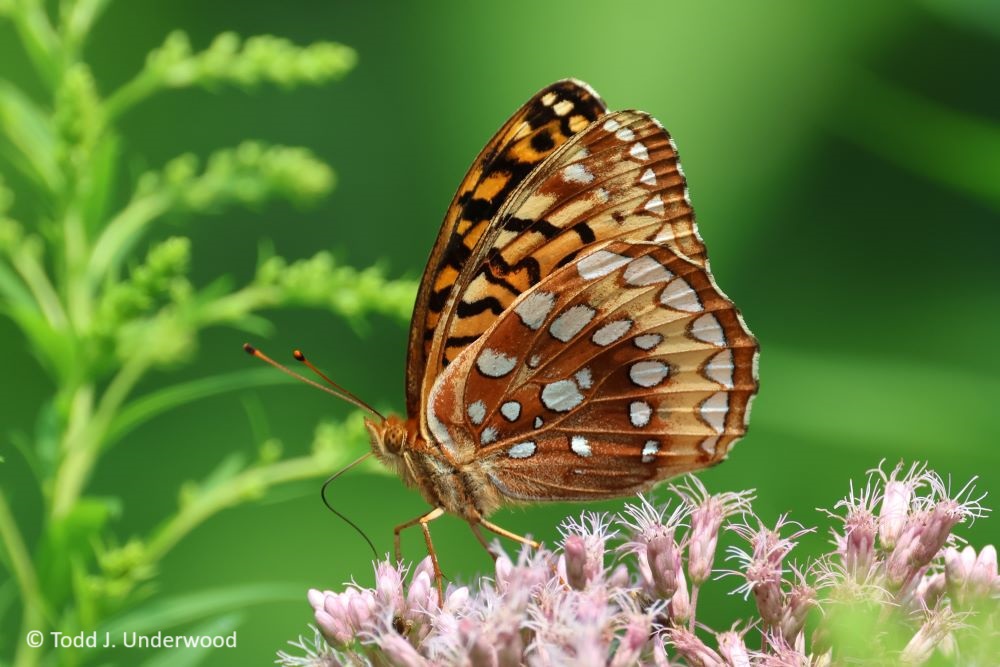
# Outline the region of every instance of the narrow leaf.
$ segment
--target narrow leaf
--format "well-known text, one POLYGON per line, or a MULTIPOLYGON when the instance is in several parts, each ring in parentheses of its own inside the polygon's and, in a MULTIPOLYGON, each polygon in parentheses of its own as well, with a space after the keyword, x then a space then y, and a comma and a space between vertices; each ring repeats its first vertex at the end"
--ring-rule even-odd
POLYGON ((151 392, 126 405, 111 424, 105 446, 110 446, 140 425, 159 415, 184 404, 208 397, 242 389, 291 383, 291 379, 269 368, 255 368, 198 379, 151 392))
POLYGON ((62 175, 56 160, 55 133, 47 121, 49 114, 39 107, 17 88, 5 80, 0 80, 0 144, 6 144, 6 152, 15 165, 28 177, 48 191, 56 191, 62 183, 62 175))

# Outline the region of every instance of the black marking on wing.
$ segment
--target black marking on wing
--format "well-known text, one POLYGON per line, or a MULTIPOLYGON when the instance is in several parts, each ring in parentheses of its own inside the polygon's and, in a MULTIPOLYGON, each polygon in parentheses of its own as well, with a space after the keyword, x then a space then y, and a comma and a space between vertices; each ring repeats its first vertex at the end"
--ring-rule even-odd
POLYGON ((541 270, 538 261, 530 255, 525 257, 520 261, 514 265, 508 264, 502 255, 499 249, 493 248, 488 255, 486 266, 492 270, 496 269, 502 274, 508 274, 521 271, 527 271, 531 286, 538 283, 541 279, 541 270))
POLYGON ((472 336, 457 336, 448 338, 446 342, 446 347, 463 347, 476 341, 479 337, 477 334, 472 336))
POLYGON ((471 303, 468 303, 463 301, 458 303, 457 308, 457 312, 458 316, 463 317, 477 315, 488 310, 494 314, 499 316, 504 310, 504 306, 494 297, 488 296, 471 303))
POLYGON ((504 219, 502 223, 504 229, 510 231, 519 233, 529 231, 539 233, 547 239, 551 239, 557 235, 562 231, 558 226, 554 225, 546 220, 535 220, 520 218, 513 216, 504 219))
POLYGON ((595 242, 596 238, 595 234, 586 221, 581 221, 572 227, 571 230, 577 233, 582 243, 590 245, 595 242))

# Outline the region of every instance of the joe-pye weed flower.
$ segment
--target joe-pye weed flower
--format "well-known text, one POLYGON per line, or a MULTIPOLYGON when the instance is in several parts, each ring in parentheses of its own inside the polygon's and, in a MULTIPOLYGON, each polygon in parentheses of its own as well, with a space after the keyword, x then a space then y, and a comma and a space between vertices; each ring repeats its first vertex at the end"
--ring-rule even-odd
POLYGON ((660 504, 642 495, 617 515, 587 512, 563 522, 556 548, 522 549, 513 560, 498 545, 495 572, 471 587, 450 586, 443 605, 434 599, 429 558, 417 567, 407 588, 405 566, 377 563, 373 590, 352 583, 343 593, 309 591, 317 631, 327 639, 326 656, 310 653, 280 654, 277 662, 288 665, 365 664, 416 665, 681 665, 702 666, 894 664, 920 665, 939 655, 948 660, 961 656, 971 664, 988 664, 997 654, 998 582, 995 547, 959 547, 953 528, 987 513, 971 482, 954 494, 940 476, 922 466, 873 469, 859 492, 851 482, 848 495, 821 516, 833 519, 832 550, 804 566, 792 560, 800 538, 814 531, 783 515, 772 524, 753 514, 753 491, 712 494, 693 476, 669 488, 676 498, 660 504), (756 614, 724 628, 709 628, 697 618, 700 587, 722 594, 733 576, 743 581, 729 592, 754 597, 756 614), (728 550, 727 569, 716 566, 717 544, 724 529, 743 543, 728 550), (350 614, 344 596, 371 601, 363 616, 350 614), (420 605, 408 602, 413 591, 420 605))

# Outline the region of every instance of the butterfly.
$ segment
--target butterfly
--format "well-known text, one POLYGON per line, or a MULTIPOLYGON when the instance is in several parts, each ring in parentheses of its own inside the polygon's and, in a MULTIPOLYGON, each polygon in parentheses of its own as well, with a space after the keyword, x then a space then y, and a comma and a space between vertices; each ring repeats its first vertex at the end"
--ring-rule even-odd
POLYGON ((719 463, 746 430, 752 399, 757 391, 758 344, 735 307, 716 285, 696 223, 673 139, 655 119, 639 111, 608 112, 598 94, 579 80, 561 80, 539 91, 503 125, 475 160, 448 209, 424 273, 412 317, 406 371, 407 417, 375 415, 366 421, 373 454, 423 496, 433 509, 394 530, 397 560, 402 529, 420 525, 440 583, 440 572, 427 524, 446 513, 464 518, 487 549, 480 528, 529 544, 535 543, 490 522, 488 517, 505 503, 601 499, 631 495, 671 477, 719 463))

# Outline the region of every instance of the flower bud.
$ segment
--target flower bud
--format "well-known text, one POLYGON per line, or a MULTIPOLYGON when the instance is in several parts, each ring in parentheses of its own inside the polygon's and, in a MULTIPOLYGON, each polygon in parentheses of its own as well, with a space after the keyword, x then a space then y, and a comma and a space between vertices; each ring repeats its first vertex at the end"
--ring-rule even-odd
POLYGON ((963 518, 963 507, 954 500, 946 499, 936 503, 930 510, 921 510, 913 513, 908 518, 893 550, 886 561, 886 572, 889 583, 899 590, 902 598, 914 590, 924 569, 945 545, 953 527, 963 518))
POLYGON ((576 590, 583 590, 587 583, 587 550, 583 536, 572 534, 566 537, 563 547, 565 559, 565 573, 568 584, 576 590))
POLYGON ((816 592, 812 587, 805 583, 803 578, 800 582, 792 586, 785 599, 785 603, 780 624, 781 633, 787 641, 792 642, 799 636, 803 629, 809 610, 816 605, 816 592))
POLYGON ((670 601, 670 614, 676 624, 682 625, 687 624, 690 619, 692 614, 691 601, 683 568, 677 569, 677 587, 675 592, 670 601))
POLYGON ((682 656, 690 665, 700 667, 724 667, 725 663, 720 655, 711 649, 692 632, 683 627, 670 630, 669 635, 669 640, 676 652, 682 656))
POLYGON ((920 580, 916 587, 915 598, 918 607, 923 609, 934 608, 947 588, 947 578, 945 574, 939 572, 931 575, 924 575, 920 580))
POLYGON ((322 609, 326 595, 324 592, 312 588, 307 591, 307 598, 311 606, 315 609, 322 609))
POLYGON ((394 632, 388 632, 378 636, 378 643, 389 663, 395 667, 424 667, 431 664, 405 639, 394 632))
POLYGON ((717 547, 718 534, 724 519, 735 514, 749 511, 754 497, 752 490, 738 493, 728 492, 713 495, 709 494, 705 486, 698 478, 691 476, 681 485, 672 485, 671 489, 679 495, 685 507, 690 511, 691 525, 688 542, 688 565, 687 572, 693 587, 699 587, 711 576, 717 547))
POLYGON ((449 613, 457 613, 463 611, 468 604, 470 599, 470 592, 468 587, 463 586, 455 588, 449 590, 446 594, 445 602, 442 608, 449 613))
POLYGON ((617 649, 610 663, 611 667, 628 667, 639 663, 639 658, 644 647, 649 638, 651 630, 651 621, 648 616, 641 614, 631 614, 626 626, 624 636, 620 637, 617 649))
POLYGON ((646 557, 651 573, 656 593, 664 600, 670 600, 678 588, 678 574, 682 566, 680 549, 674 539, 671 530, 670 534, 663 534, 653 537, 649 542, 646 549, 646 557))
POLYGON ((431 610, 437 605, 437 592, 431 577, 426 571, 422 571, 412 579, 406 595, 406 601, 404 617, 408 620, 416 620, 421 613, 431 610))
POLYGON ((953 596, 963 603, 969 603, 972 599, 988 597, 998 585, 997 550, 991 545, 986 545, 978 555, 972 546, 967 546, 960 552, 952 546, 945 550, 945 573, 948 588, 953 596))
POLYGON ((368 590, 349 596, 346 600, 347 616, 355 630, 361 630, 365 628, 373 618, 376 607, 375 599, 370 590, 368 590))
POLYGON ((1000 582, 998 575, 998 560, 996 548, 992 545, 987 545, 980 552, 971 571, 969 579, 975 595, 985 597, 996 591, 1000 582))
POLYGON ((743 634, 733 631, 728 631, 717 635, 718 650, 727 667, 751 667, 750 655, 743 639, 743 634))
POLYGON ((314 619, 319 630, 328 641, 334 644, 339 644, 343 645, 349 643, 353 638, 353 634, 350 629, 341 619, 337 619, 332 616, 321 609, 314 610, 314 619))
POLYGON ((879 536, 882 546, 887 549, 895 547, 906 523, 910 510, 913 491, 912 482, 890 479, 885 486, 879 519, 879 536))
POLYGON ((952 632, 962 626, 958 618, 947 606, 929 612, 927 618, 920 628, 907 644, 900 655, 900 663, 919 665, 929 660, 934 651, 948 636, 952 632))
POLYGON ((400 571, 387 562, 380 562, 376 569, 376 577, 375 594, 380 606, 397 612, 402 610, 404 597, 402 577, 400 571))
POLYGON ((844 524, 845 534, 842 540, 842 555, 846 569, 854 575, 856 579, 863 580, 869 572, 873 564, 875 555, 876 519, 862 504, 852 508, 848 513, 844 524))

